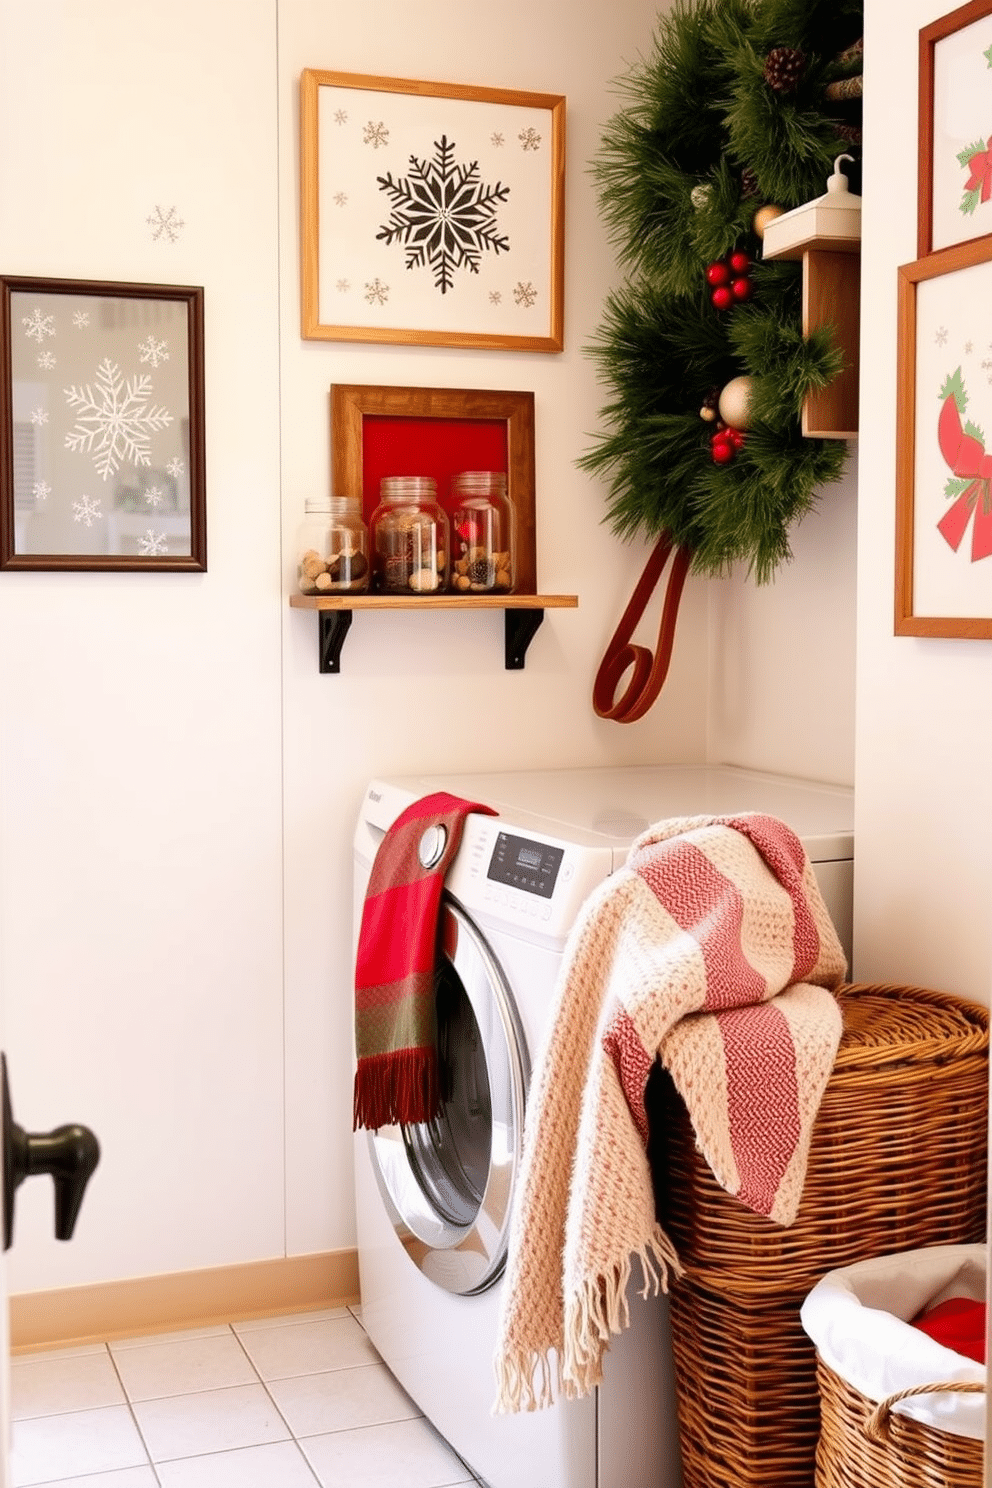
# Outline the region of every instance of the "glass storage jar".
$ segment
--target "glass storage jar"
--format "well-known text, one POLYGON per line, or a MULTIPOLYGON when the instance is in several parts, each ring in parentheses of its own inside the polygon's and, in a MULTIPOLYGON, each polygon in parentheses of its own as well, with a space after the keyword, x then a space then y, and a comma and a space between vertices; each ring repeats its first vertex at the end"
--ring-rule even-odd
POLYGON ((383 594, 432 594, 447 589, 449 554, 449 525, 447 516, 437 501, 436 480, 426 476, 395 476, 383 478, 380 484, 380 504, 370 518, 370 531, 373 559, 373 587, 383 594))
POLYGON ((298 538, 298 587, 302 593, 312 595, 358 592, 368 589, 370 574, 367 530, 362 517, 359 498, 319 497, 305 500, 305 515, 298 538))
POLYGON ((513 564, 512 513, 506 496, 507 482, 505 473, 489 471, 471 471, 455 474, 452 483, 454 550, 452 560, 452 589, 462 593, 510 592, 513 587, 513 564))

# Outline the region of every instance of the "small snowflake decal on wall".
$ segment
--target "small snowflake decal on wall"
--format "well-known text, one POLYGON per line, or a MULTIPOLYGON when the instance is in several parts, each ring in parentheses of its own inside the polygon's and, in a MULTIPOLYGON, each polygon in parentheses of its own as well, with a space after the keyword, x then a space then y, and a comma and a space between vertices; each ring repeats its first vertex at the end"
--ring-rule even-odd
POLYGON ((50 351, 42 351, 37 358, 37 365, 43 370, 51 370, 56 366, 57 360, 54 354, 50 351))
POLYGON ((72 503, 75 522, 84 524, 88 527, 92 527, 94 521, 101 519, 104 515, 100 509, 101 499, 94 500, 87 495, 83 495, 80 501, 72 503))
POLYGON ((146 504, 156 508, 164 502, 165 498, 164 494, 161 488, 157 486, 153 486, 145 489, 144 498, 146 504))
POLYGON ((363 143, 376 149, 387 146, 389 141, 389 130, 382 120, 378 122, 369 121, 365 126, 363 132, 363 143))
POLYGON ((369 304, 383 305, 387 302, 389 294, 389 286, 385 284, 377 277, 374 281, 365 283, 364 297, 369 304))
POLYGON ((47 410, 39 406, 31 411, 30 417, 30 421, 37 426, 40 427, 49 422, 49 414, 47 410))
POLYGON ((947 343, 948 337, 948 331, 946 327, 940 326, 935 333, 935 343, 939 346, 943 346, 947 343))
POLYGON ((163 238, 171 243, 177 241, 185 225, 184 221, 178 216, 177 210, 174 206, 164 209, 160 206, 156 206, 152 214, 145 220, 152 229, 152 240, 156 241, 163 238))
POLYGON ((342 125, 346 123, 348 118, 347 110, 339 109, 334 112, 334 122, 338 125, 342 125))
POLYGON ((36 340, 40 345, 46 336, 54 337, 56 333, 53 315, 43 315, 41 308, 37 306, 30 317, 22 317, 22 324, 26 327, 25 334, 27 338, 36 340))
POLYGON ((345 293, 349 291, 351 287, 349 279, 341 278, 336 281, 335 287, 338 292, 345 293))
POLYGON ((523 151, 536 151, 540 148, 542 137, 540 133, 532 127, 528 127, 520 132, 518 136, 523 151))
POLYGON ((494 306, 499 306, 502 302, 502 293, 498 290, 494 290, 489 293, 488 300, 494 306))
POLYGON ((501 148, 505 142, 505 137, 502 133, 497 131, 490 136, 490 143, 495 148, 501 148))
POLYGON ((176 479, 184 473, 185 469, 185 464, 180 458, 174 457, 167 463, 166 468, 167 473, 176 479))
POLYGON ((90 324, 90 312, 78 311, 73 313, 72 320, 73 326, 77 329, 82 329, 87 328, 90 324))
POLYGON ((497 209, 509 198, 509 188, 499 183, 488 187, 481 181, 478 160, 462 166, 455 161, 455 143, 443 135, 435 144, 433 158, 422 161, 411 155, 409 176, 395 181, 391 173, 377 179, 380 189, 390 197, 394 206, 389 220, 377 234, 377 241, 404 245, 407 270, 428 266, 432 271, 435 287, 443 295, 453 287, 455 272, 461 268, 477 274, 483 251, 509 251, 509 236, 498 232, 497 209))
POLYGON ((532 283, 528 282, 518 282, 513 291, 514 300, 517 305, 526 308, 532 308, 537 298, 537 292, 532 283))
POLYGON ((32 492, 36 499, 43 501, 51 494, 52 487, 44 480, 33 483, 32 492))
POLYGON ((334 194, 333 199, 336 206, 343 207, 348 204, 348 194, 342 191, 334 194))

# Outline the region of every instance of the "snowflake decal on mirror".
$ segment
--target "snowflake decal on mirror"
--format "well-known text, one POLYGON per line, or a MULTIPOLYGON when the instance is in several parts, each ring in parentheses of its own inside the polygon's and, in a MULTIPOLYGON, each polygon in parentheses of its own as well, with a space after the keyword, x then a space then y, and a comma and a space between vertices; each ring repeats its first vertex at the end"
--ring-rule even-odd
POLYGON ((380 189, 390 197, 393 207, 389 220, 376 235, 379 242, 404 245, 407 270, 430 267, 436 289, 443 295, 453 287, 455 273, 462 269, 478 274, 483 252, 509 252, 509 236, 499 232, 497 214, 499 206, 508 200, 510 188, 499 183, 490 187, 481 181, 478 161, 460 165, 455 158, 455 143, 443 135, 434 145, 433 158, 422 161, 411 155, 409 176, 394 180, 392 173, 376 178, 380 189))

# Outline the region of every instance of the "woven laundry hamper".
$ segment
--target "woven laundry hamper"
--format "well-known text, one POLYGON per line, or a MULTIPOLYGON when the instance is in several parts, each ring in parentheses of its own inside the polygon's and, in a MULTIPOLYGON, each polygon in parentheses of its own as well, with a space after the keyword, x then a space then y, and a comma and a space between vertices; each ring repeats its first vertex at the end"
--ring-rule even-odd
POLYGON ((985 1235, 988 1086, 988 1010, 937 991, 896 984, 848 984, 838 992, 846 1027, 815 1125, 802 1201, 794 1225, 783 1228, 753 1213, 719 1187, 696 1146, 689 1118, 667 1075, 656 1069, 647 1087, 652 1159, 660 1216, 679 1253, 686 1275, 671 1287, 671 1315, 684 1488, 812 1488, 820 1409, 814 1348, 798 1320, 803 1299, 823 1274, 867 1257, 939 1244, 978 1242, 985 1235))
POLYGON ((909 1326, 907 1321, 946 1297, 966 1297, 983 1302, 986 1290, 987 1248, 983 1245, 943 1246, 886 1256, 828 1274, 814 1288, 802 1308, 802 1323, 815 1345, 821 1404, 821 1426, 816 1458, 815 1488, 980 1488, 984 1481, 985 1412, 985 1367, 909 1326))

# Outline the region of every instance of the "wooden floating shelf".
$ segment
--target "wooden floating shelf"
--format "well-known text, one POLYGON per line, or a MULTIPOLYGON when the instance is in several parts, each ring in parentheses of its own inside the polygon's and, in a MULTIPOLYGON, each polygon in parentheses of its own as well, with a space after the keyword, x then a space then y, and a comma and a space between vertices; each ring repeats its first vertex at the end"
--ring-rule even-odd
POLYGON ((543 621, 545 608, 577 608, 579 598, 575 595, 521 594, 491 594, 464 596, 448 593, 433 596, 357 594, 340 593, 326 596, 290 595, 290 607, 316 611, 319 619, 319 668, 322 673, 338 673, 340 669, 340 652, 356 610, 372 610, 497 609, 505 612, 505 668, 511 670, 524 669, 527 647, 543 621))

